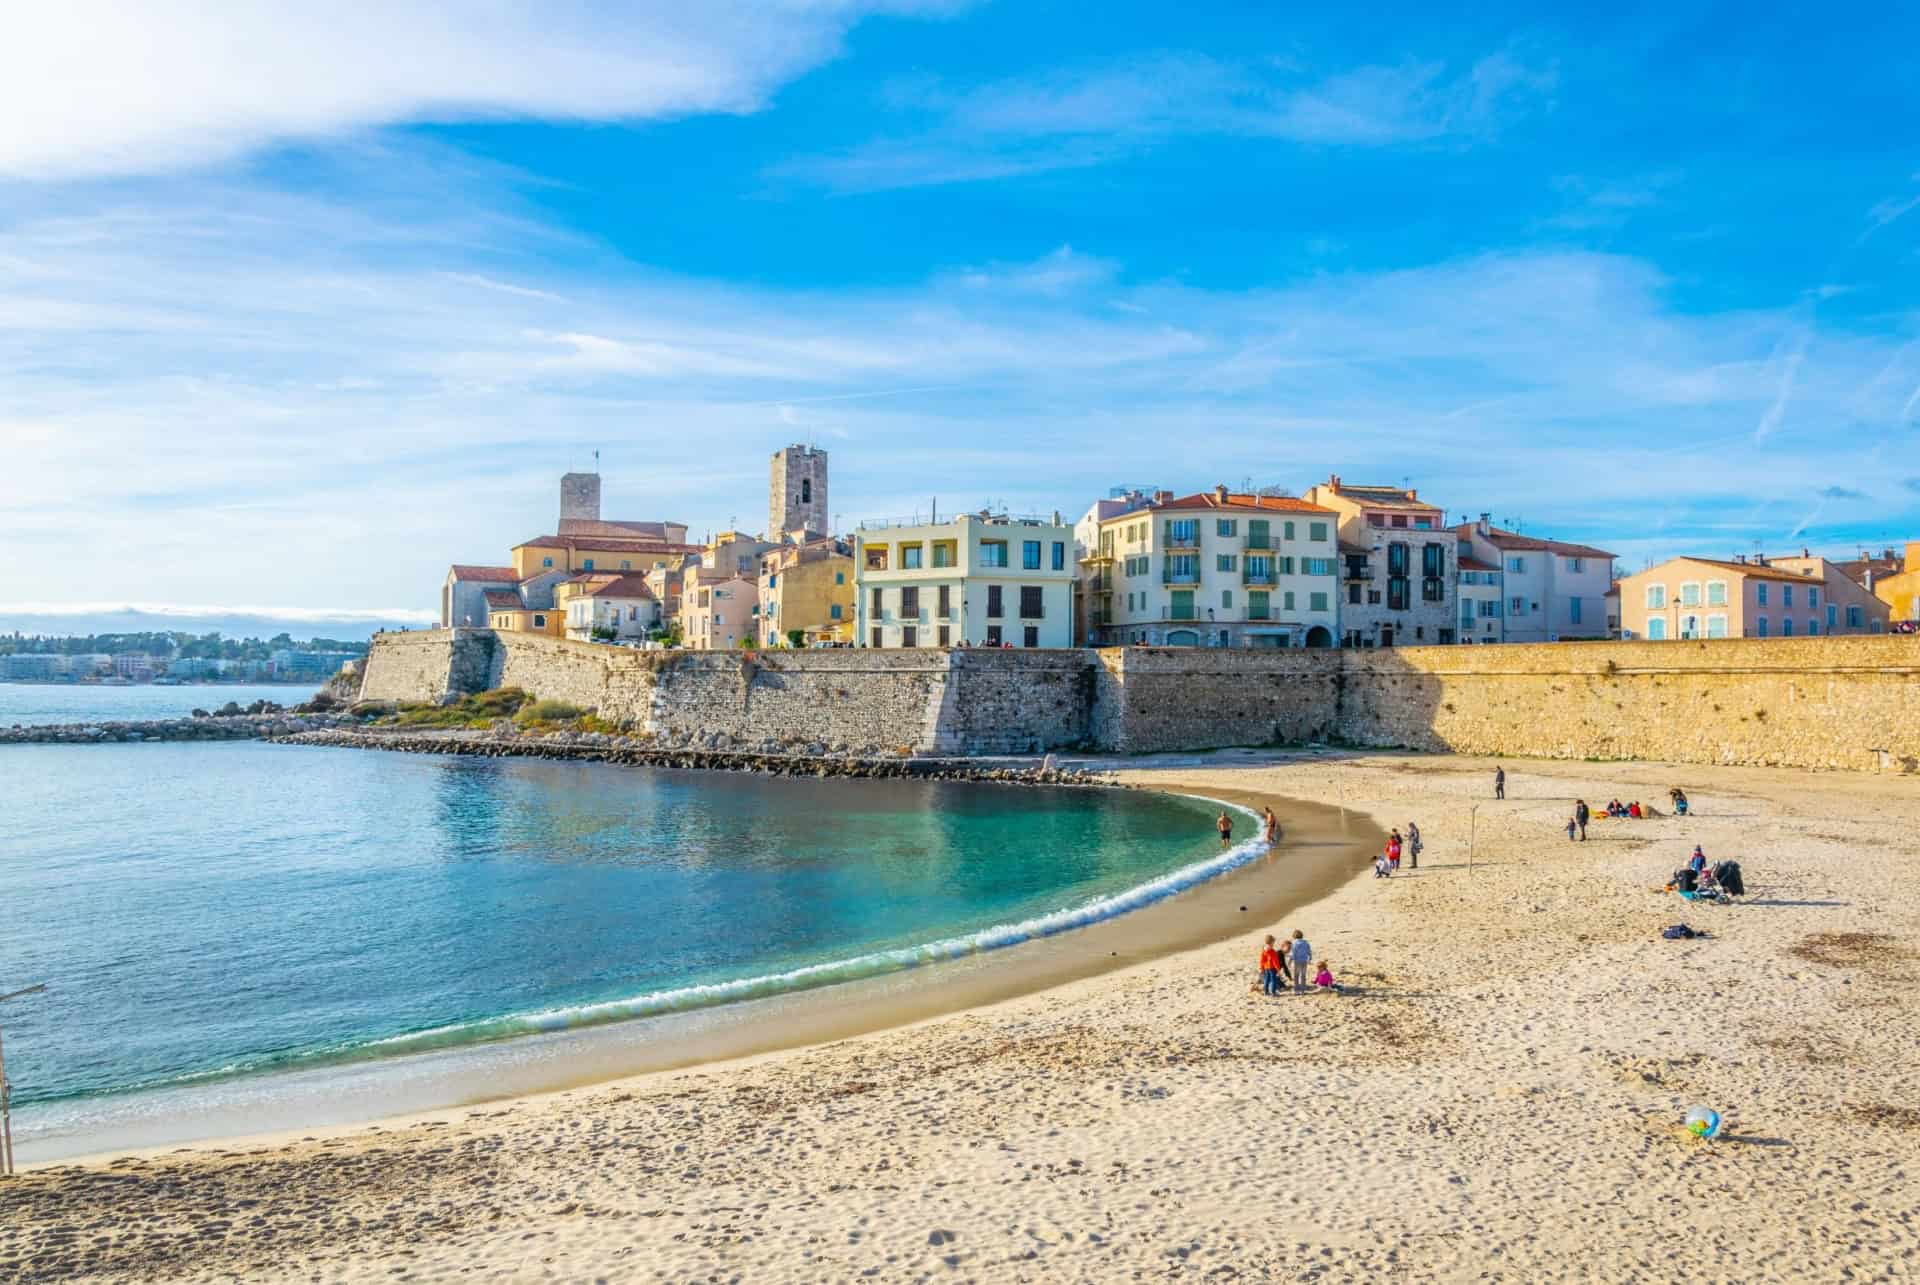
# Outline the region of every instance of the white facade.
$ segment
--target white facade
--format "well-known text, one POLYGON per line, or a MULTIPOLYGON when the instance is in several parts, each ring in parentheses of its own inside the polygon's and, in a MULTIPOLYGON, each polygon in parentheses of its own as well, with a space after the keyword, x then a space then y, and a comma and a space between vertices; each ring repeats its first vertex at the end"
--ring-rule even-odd
POLYGON ((1161 492, 1150 505, 1100 520, 1085 579, 1089 631, 1099 645, 1198 646, 1272 648, 1334 645, 1339 635, 1335 513, 1289 498, 1235 494, 1217 486, 1213 492, 1178 498, 1161 492))
POLYGON ((1460 615, 1457 638, 1462 643, 1486 644, 1504 641, 1504 619, 1505 601, 1503 573, 1499 568, 1462 555, 1458 560, 1456 595, 1460 615))
POLYGON ((626 594, 622 595, 599 594, 590 596, 576 596, 567 603, 566 636, 577 641, 593 641, 598 634, 603 641, 610 635, 612 640, 623 641, 645 639, 660 623, 659 602, 649 595, 626 594))
POLYGON ((1073 531, 1059 522, 966 515, 941 523, 862 526, 855 534, 856 647, 934 647, 958 645, 1061 648, 1072 645, 1073 531))
POLYGON ((1613 556, 1604 550, 1565 542, 1527 537, 1492 526, 1484 515, 1479 521, 1454 528, 1461 542, 1462 555, 1500 567, 1503 581, 1503 641, 1518 643, 1607 638, 1609 630, 1606 597, 1612 582, 1613 556))

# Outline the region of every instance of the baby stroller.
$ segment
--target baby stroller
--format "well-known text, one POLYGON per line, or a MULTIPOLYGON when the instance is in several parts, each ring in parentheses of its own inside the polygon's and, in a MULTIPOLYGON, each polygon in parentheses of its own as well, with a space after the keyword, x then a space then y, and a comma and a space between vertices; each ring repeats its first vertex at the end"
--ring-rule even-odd
POLYGON ((1717 886, 1714 875, 1711 870, 1704 868, 1696 871, 1691 865, 1674 870, 1669 886, 1684 900, 1692 902, 1707 902, 1723 904, 1732 899, 1717 886))

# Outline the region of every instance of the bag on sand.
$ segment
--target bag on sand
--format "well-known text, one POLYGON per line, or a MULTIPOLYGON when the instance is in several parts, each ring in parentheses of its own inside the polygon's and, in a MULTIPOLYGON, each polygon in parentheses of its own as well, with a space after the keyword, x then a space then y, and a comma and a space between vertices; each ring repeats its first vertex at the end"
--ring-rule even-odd
POLYGON ((1667 927, 1662 934, 1663 938, 1671 940, 1690 939, 1700 935, 1683 923, 1667 927))

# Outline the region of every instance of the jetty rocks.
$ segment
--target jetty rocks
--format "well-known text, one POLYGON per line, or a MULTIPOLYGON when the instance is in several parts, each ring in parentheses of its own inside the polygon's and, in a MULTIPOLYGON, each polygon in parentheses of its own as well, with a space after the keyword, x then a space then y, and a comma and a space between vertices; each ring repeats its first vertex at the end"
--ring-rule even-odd
POLYGON ((197 711, 190 717, 152 720, 130 720, 80 724, 22 725, 0 728, 0 744, 91 744, 157 742, 197 742, 274 739, 334 727, 354 721, 346 716, 327 713, 292 713, 280 708, 249 713, 230 703, 233 713, 197 711))
POLYGON ((1059 764, 1052 754, 1040 760, 963 758, 865 752, 817 743, 788 746, 723 746, 724 737, 690 738, 679 744, 664 744, 649 737, 587 732, 516 733, 505 730, 408 731, 374 727, 337 728, 290 734, 278 739, 291 744, 484 757, 529 757, 553 760, 580 760, 666 768, 740 771, 799 777, 898 778, 1005 782, 1012 784, 1115 787, 1111 774, 1059 764))

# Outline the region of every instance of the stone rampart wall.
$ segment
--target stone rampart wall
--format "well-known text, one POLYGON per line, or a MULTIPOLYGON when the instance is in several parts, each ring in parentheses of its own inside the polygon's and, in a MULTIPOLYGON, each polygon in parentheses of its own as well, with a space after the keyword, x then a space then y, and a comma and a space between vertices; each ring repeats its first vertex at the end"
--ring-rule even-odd
POLYGON ((1920 636, 1262 652, 1206 649, 821 651, 748 653, 646 652, 480 630, 381 635, 369 659, 362 694, 368 699, 429 700, 505 685, 586 707, 655 735, 949 754, 1021 753, 1071 747, 1143 752, 1315 741, 1518 756, 1625 759, 1920 771, 1920 636))

